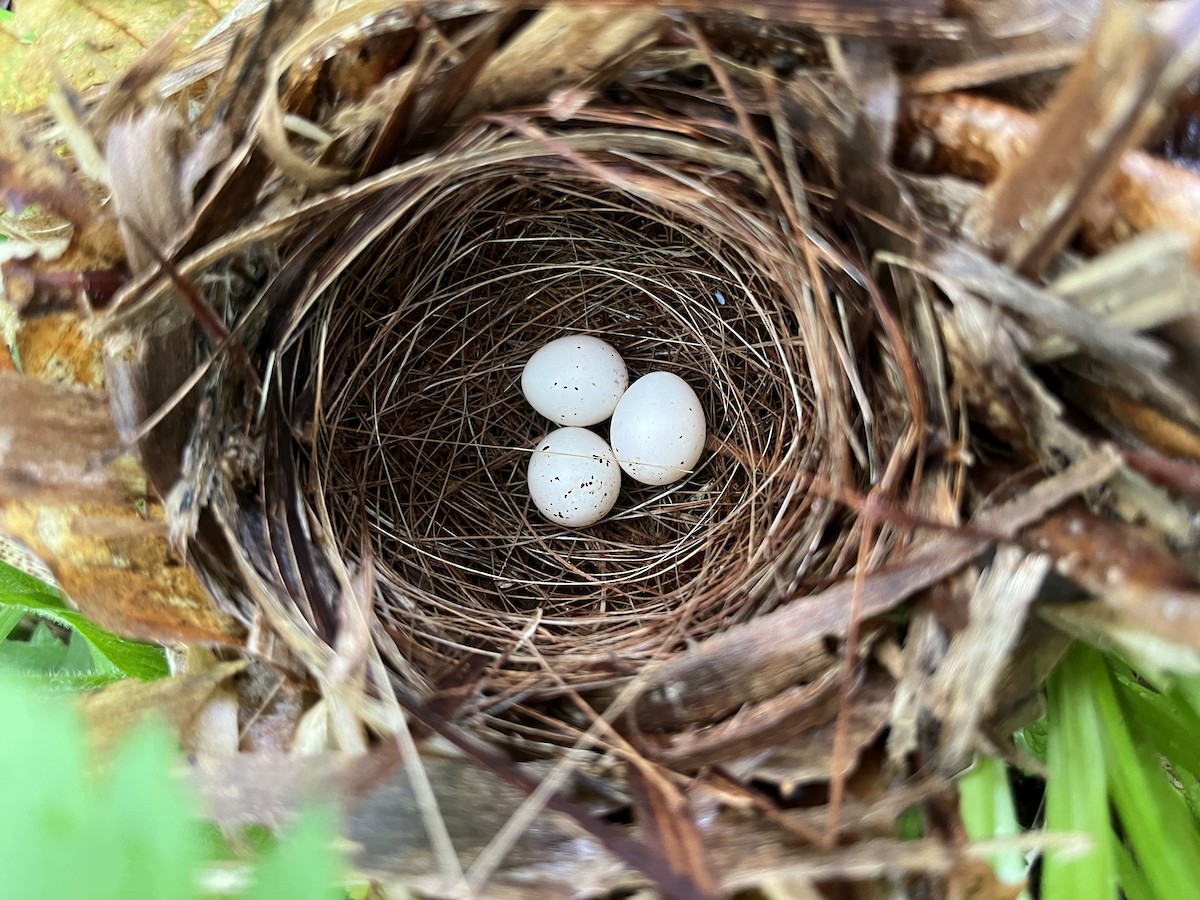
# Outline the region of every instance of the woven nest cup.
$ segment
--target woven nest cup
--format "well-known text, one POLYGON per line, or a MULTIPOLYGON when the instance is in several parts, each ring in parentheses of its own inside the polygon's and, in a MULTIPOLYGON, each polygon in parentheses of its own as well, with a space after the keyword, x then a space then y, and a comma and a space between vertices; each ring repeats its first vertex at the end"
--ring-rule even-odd
POLYGON ((830 486, 862 489, 885 452, 887 415, 868 428, 860 403, 872 401, 859 368, 879 364, 871 304, 850 276, 812 263, 770 213, 751 178, 730 170, 718 149, 676 140, 680 156, 645 151, 665 135, 575 132, 555 142, 491 128, 474 141, 494 148, 489 154, 450 153, 372 200, 375 237, 343 255, 297 357, 300 391, 317 397, 315 459, 327 514, 345 557, 359 562, 368 548, 377 572, 377 613, 404 658, 430 684, 438 683, 469 654, 488 660, 493 687, 528 694, 599 685, 846 572, 853 555, 854 518, 830 498, 830 486), (625 476, 615 509, 597 525, 574 530, 546 521, 531 502, 525 474, 534 443, 554 426, 529 407, 519 386, 523 367, 534 351, 555 338, 581 333, 602 337, 624 357, 632 380, 653 370, 675 372, 698 392, 708 424, 708 443, 695 469, 678 483, 652 488, 625 476), (837 321, 815 313, 814 291, 829 295, 843 313, 837 321))

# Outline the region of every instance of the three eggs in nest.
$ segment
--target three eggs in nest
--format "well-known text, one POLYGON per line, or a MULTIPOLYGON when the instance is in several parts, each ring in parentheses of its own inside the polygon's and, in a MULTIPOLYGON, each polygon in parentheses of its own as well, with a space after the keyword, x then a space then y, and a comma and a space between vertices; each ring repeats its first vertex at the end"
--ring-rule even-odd
POLYGON ((691 471, 703 451, 706 433, 705 417, 697 395, 681 377, 665 371, 649 372, 630 385, 626 366, 620 355, 606 342, 591 335, 570 335, 548 343, 533 354, 523 370, 521 384, 525 398, 536 411, 561 426, 539 439, 529 461, 528 482, 531 499, 546 520, 569 527, 585 527, 601 521, 615 505, 620 489, 621 471, 643 484, 660 486, 679 481, 691 471), (588 427, 610 419, 609 442, 588 427))

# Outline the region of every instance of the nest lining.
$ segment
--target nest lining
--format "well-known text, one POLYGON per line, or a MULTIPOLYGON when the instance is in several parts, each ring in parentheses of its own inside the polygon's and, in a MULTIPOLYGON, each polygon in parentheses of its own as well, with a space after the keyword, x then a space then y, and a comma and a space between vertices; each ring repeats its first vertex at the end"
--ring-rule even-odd
MULTIPOLYGON (((594 682, 598 672, 629 669, 781 602, 801 583, 814 584, 845 572, 851 522, 838 507, 806 489, 811 473, 832 484, 864 480, 852 449, 872 448, 873 435, 831 413, 828 385, 847 381, 827 372, 834 344, 855 327, 844 320, 837 335, 812 311, 809 275, 799 252, 770 218, 753 210, 736 179, 704 195, 679 198, 683 176, 662 159, 640 168, 622 159, 622 177, 607 180, 569 160, 551 155, 472 171, 469 177, 429 179, 395 227, 355 260, 328 292, 321 327, 311 330, 312 371, 322 373, 316 463, 341 550, 351 560, 369 543, 378 575, 377 612, 404 655, 425 673, 441 671, 468 652, 502 660, 500 679, 552 664, 561 679, 594 682), (625 477, 617 506, 601 524, 573 531, 544 521, 530 500, 525 479, 528 452, 552 426, 526 405, 519 383, 523 364, 545 342, 576 331, 602 336, 626 359, 631 379, 659 368, 677 373, 698 391, 709 425, 709 444, 691 476, 666 488, 643 486, 625 477)), ((841 308, 860 311, 867 303, 851 295, 841 308)), ((852 406, 850 390, 836 400, 844 411, 852 406)))

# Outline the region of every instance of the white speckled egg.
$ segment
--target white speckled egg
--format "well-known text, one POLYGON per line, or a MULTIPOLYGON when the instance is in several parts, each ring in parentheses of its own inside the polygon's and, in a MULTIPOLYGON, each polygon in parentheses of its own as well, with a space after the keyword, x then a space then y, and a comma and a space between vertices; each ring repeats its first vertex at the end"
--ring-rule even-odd
POLYGON ((524 395, 532 407, 547 418, 562 425, 581 426, 596 424, 610 417, 619 399, 629 385, 627 371, 623 359, 607 342, 595 337, 581 334, 567 336, 550 342, 534 353, 523 370, 521 384, 524 395))
POLYGON ((620 489, 620 469, 609 445, 594 432, 578 427, 564 427, 549 433, 537 443, 529 463, 528 481, 531 498, 543 515, 551 522, 571 527, 584 527, 600 521, 614 506, 620 489))
POLYGON ((666 485, 681 479, 695 466, 703 450, 706 433, 705 417, 697 395, 683 379, 671 373, 661 371, 647 374, 632 384, 618 402, 610 427, 612 447, 621 467, 637 481, 651 485, 666 485))

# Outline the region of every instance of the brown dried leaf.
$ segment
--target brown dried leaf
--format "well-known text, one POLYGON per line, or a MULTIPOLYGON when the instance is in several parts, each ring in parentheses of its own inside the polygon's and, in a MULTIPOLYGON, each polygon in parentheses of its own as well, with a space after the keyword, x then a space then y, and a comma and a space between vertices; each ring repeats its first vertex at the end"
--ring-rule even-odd
POLYGON ((97 390, 103 388, 104 368, 100 346, 87 335, 84 323, 78 314, 73 312, 51 314, 22 322, 17 333, 17 348, 24 374, 38 381, 76 386, 97 390))
MULTIPOLYGON (((1077 308, 1087 311, 1110 324, 1141 330, 1154 328, 1200 311, 1200 277, 1188 263, 1189 247, 1185 235, 1168 231, 1149 231, 1134 237, 1054 279, 1048 289, 1077 308)), ((1059 338, 1046 338, 1031 354, 1032 361, 1047 362, 1075 352, 1078 346, 1059 338)))
POLYGON ((53 386, 9 373, 0 373, 0 435, 5 435, 0 461, 0 530, 25 544, 34 555, 46 560, 61 587, 83 613, 110 630, 126 636, 161 642, 237 643, 240 630, 231 618, 219 613, 193 573, 168 549, 161 508, 145 500, 145 480, 140 470, 121 449, 102 394, 80 388, 53 386))
POLYGON ((708 765, 722 764, 752 754, 765 748, 787 743, 832 718, 837 710, 845 673, 843 664, 832 662, 819 677, 804 685, 787 688, 750 706, 726 720, 698 731, 672 735, 667 745, 646 750, 649 755, 677 769, 693 769, 708 765))
POLYGON ((180 476, 182 455, 197 416, 197 401, 194 393, 176 401, 175 392, 194 369, 196 349, 191 326, 174 295, 150 334, 126 335, 120 344, 111 344, 105 357, 106 377, 112 419, 124 445, 137 447, 139 458, 151 486, 160 498, 167 498, 180 476), (147 422, 163 409, 167 411, 147 434, 147 422))
POLYGON ((1077 634, 1130 649, 1150 668, 1181 668, 1192 672, 1200 670, 1200 586, 1191 572, 1167 548, 1136 533, 1131 527, 1074 507, 1048 519, 1028 535, 1036 547, 1054 557, 1056 572, 1075 582, 1096 599, 1090 602, 1043 607, 1042 614, 1049 620, 1077 634))
POLYGON ((1131 367, 1162 368, 1170 358, 1166 349, 1155 341, 1133 334, 1131 329, 1108 324, 1095 315, 1080 309, 965 246, 952 242, 942 242, 931 255, 929 268, 923 272, 948 292, 955 289, 953 297, 966 290, 1020 314, 1039 338, 1048 333, 1069 337, 1096 355, 1126 364, 1131 367))
MULTIPOLYGON (((306 803, 318 799, 342 801, 342 834, 351 846, 354 868, 393 887, 422 888, 434 894, 446 893, 453 885, 451 874, 441 869, 423 822, 420 794, 404 766, 397 769, 361 796, 356 789, 361 771, 376 764, 374 758, 344 754, 303 757, 273 753, 244 753, 224 758, 200 758, 192 770, 192 780, 205 800, 207 813, 221 826, 234 829, 248 824, 286 825, 306 803)), ((523 833, 485 888, 487 897, 560 896, 570 893, 607 893, 623 875, 623 867, 588 836, 582 835, 561 816, 546 812, 523 833)), ((476 859, 524 799, 524 794, 476 765, 461 759, 425 754, 420 758, 458 857, 466 866, 476 859)))
POLYGON ((238 681, 238 689, 240 748, 246 752, 284 752, 292 749, 297 727, 305 708, 304 696, 305 686, 270 665, 255 661, 249 664, 246 671, 238 681))
MULTIPOLYGON (((990 182, 1028 156, 1039 126, 1037 118, 1019 109, 976 95, 950 94, 935 96, 910 96, 902 103, 898 134, 899 155, 904 162, 922 171, 952 174, 977 181, 990 182)), ((1188 236, 1193 260, 1200 260, 1200 176, 1177 165, 1132 149, 1121 156, 1110 190, 1083 208, 1082 237, 1092 251, 1114 246, 1135 233, 1160 228, 1174 229, 1188 236)))
POLYGON ((1169 406, 1163 401, 1176 398, 1155 398, 1150 402, 1127 394, 1139 385, 1126 383, 1117 385, 1111 374, 1100 369, 1092 376, 1102 383, 1073 382, 1065 392, 1093 418, 1124 443, 1150 448, 1165 455, 1200 461, 1200 427, 1196 427, 1194 414, 1191 422, 1182 421, 1185 414, 1194 413, 1195 398, 1184 394, 1175 405, 1169 406))
MULTIPOLYGON (((940 320, 952 377, 974 419, 1005 441, 1018 459, 1034 462, 1051 471, 1064 460, 1082 460, 1095 453, 1095 441, 1064 419, 1063 403, 1024 365, 1022 348, 1031 342, 1019 325, 970 292, 958 288, 957 282, 949 279, 942 284, 954 301, 952 310, 943 310, 940 320)), ((1164 532, 1181 541, 1190 541, 1193 533, 1192 512, 1134 472, 1122 467, 1110 487, 1112 511, 1126 520, 1154 520, 1164 532)), ((979 289, 985 292, 990 288, 980 280, 979 289)))
POLYGON ((65 594, 77 605, 82 613, 106 629, 131 638, 164 643, 188 642, 239 646, 242 642, 242 628, 234 619, 216 609, 212 600, 192 571, 168 548, 161 509, 149 504, 140 513, 134 501, 113 505, 70 503, 60 494, 61 506, 15 501, 0 505, 0 530, 18 539, 49 565, 65 594), (157 527, 147 536, 143 515, 157 527))
POLYGON ((1163 485, 1195 502, 1200 501, 1200 466, 1186 460, 1174 459, 1152 452, 1140 451, 1126 451, 1125 456, 1129 466, 1157 483, 1163 485))
POLYGON ((47 384, 13 373, 0 371, 0 504, 14 500, 39 501, 48 505, 62 503, 121 501, 138 495, 145 489, 136 467, 128 458, 117 460, 120 444, 111 421, 103 394, 83 388, 47 384))
MULTIPOLYGON (((803 784, 827 781, 834 777, 848 777, 858 763, 860 752, 873 742, 888 724, 896 689, 895 683, 883 674, 875 673, 868 677, 854 695, 847 714, 846 733, 846 751, 840 760, 835 760, 833 755, 836 724, 831 720, 819 726, 797 734, 788 740, 760 748, 745 758, 744 766, 755 780, 776 783, 784 796, 789 796, 803 784)), ((744 764, 734 762, 731 767, 740 772, 744 764)))
MULTIPOLYGON (((1026 624, 1026 628, 997 681, 993 696, 993 711, 984 725, 985 732, 1002 757, 1027 771, 1039 771, 1039 763, 1026 754, 1019 757, 1011 739, 1018 730, 1041 717, 1045 713, 1044 688, 1047 679, 1073 641, 1062 631, 1049 625, 1040 617, 1034 616, 1026 624)), ((1040 604, 1034 611, 1044 609, 1046 604, 1040 604)))
POLYGON ((568 3, 549 3, 491 58, 455 112, 455 118, 464 119, 485 110, 502 110, 515 106, 543 102, 556 90, 564 88, 602 89, 617 75, 624 64, 654 42, 666 22, 658 8, 637 8, 618 15, 608 6, 582 7, 568 3))
MULTIPOLYGON (((735 822, 727 819, 713 827, 712 858, 722 873, 722 887, 731 893, 752 888, 766 879, 783 876, 825 881, 847 881, 862 882, 874 879, 894 878, 901 874, 945 874, 957 868, 964 859, 984 859, 999 848, 993 843, 979 843, 955 848, 934 837, 907 841, 888 838, 872 838, 829 850, 796 846, 757 822, 735 822)), ((1078 852, 1087 842, 1078 836, 1028 832, 1019 838, 1003 842, 1005 849, 1032 849, 1049 846, 1068 847, 1078 852)))
POLYGON ((1017 900, 1026 893, 1025 883, 1011 884, 1000 881, 990 861, 982 859, 963 859, 948 873, 947 880, 948 896, 966 898, 966 900, 1017 900))
POLYGON ((5 116, 0 119, 0 189, 4 194, 8 206, 19 211, 26 206, 37 205, 55 214, 78 229, 88 228, 103 218, 101 208, 89 188, 78 179, 65 162, 56 156, 49 147, 34 140, 16 118, 5 116))
POLYGON ((969 603, 970 620, 966 628, 954 636, 930 685, 929 706, 943 723, 941 742, 942 764, 951 770, 957 770, 967 763, 976 747, 978 728, 992 707, 992 699, 1002 672, 1020 638, 1028 611, 1050 567, 1049 557, 1030 555, 1015 547, 998 548, 992 563, 979 581, 969 603))
POLYGON ((906 757, 918 749, 921 735, 921 715, 926 707, 930 673, 934 672, 945 654, 948 640, 935 614, 927 608, 929 604, 919 604, 910 621, 901 659, 903 667, 890 716, 891 729, 887 739, 887 754, 898 771, 904 771, 906 757))
POLYGON ((89 737, 98 751, 105 755, 116 747, 128 732, 149 718, 157 717, 166 721, 176 733, 182 734, 220 686, 244 668, 243 662, 230 662, 215 666, 209 670, 198 674, 186 674, 149 682, 141 682, 130 679, 117 682, 80 697, 79 704, 85 720, 89 737))
MULTIPOLYGON (((945 17, 943 0, 901 0, 895 3, 884 0, 766 0, 762 3, 737 0, 656 0, 655 7, 700 15, 744 15, 754 20, 805 25, 827 34, 884 37, 914 36, 923 39, 956 40, 966 36, 962 22, 945 17)), ((620 9, 631 8, 643 9, 649 4, 642 0, 604 0, 603 6, 620 9)), ((592 5, 596 0, 567 0, 574 5, 592 5)))
POLYGON ((968 89, 1029 75, 1055 71, 1075 63, 1081 55, 1081 48, 1074 42, 1028 50, 1003 53, 982 58, 972 58, 960 64, 942 67, 908 76, 904 81, 904 89, 910 94, 937 93, 968 89))
POLYGON ((135 273, 143 271, 155 261, 144 245, 143 236, 163 248, 168 247, 181 228, 191 207, 191 193, 186 193, 180 170, 184 149, 184 124, 174 112, 164 107, 152 107, 113 125, 109 132, 105 147, 105 158, 109 172, 113 203, 129 262, 135 273))

